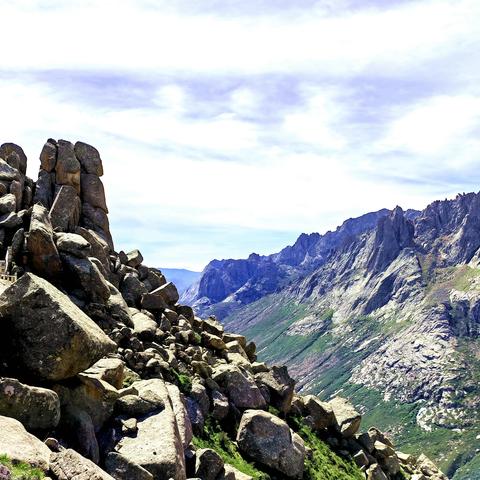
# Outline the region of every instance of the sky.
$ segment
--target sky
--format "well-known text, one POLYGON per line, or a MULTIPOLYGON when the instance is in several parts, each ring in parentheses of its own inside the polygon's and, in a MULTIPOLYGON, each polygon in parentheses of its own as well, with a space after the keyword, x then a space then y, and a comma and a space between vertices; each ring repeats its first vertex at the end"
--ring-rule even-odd
POLYGON ((96 146, 102 155, 111 229, 117 250, 139 248, 150 266, 201 269, 213 258, 243 258, 252 252, 268 255, 294 242, 301 232, 326 232, 346 219, 386 207, 423 208, 432 201, 480 189, 480 2, 476 0, 115 0, 0 0, 1 35, 0 50, 0 143, 12 141, 23 147, 29 159, 28 174, 36 180, 39 163, 38 156, 46 138, 81 140, 96 146))

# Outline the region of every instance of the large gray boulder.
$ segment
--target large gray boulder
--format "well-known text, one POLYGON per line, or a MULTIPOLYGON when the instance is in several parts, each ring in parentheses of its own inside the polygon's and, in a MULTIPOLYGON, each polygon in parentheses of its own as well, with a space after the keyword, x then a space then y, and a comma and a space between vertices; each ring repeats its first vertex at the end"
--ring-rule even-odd
POLYGON ((100 328, 65 295, 47 281, 30 273, 26 274, 4 291, 0 297, 0 324, 9 339, 8 345, 2 346, 3 353, 9 366, 18 368, 45 380, 60 380, 71 377, 88 368, 105 355, 115 350, 116 346, 100 328))
POLYGON ((160 478, 182 480, 186 478, 185 468, 184 449, 182 442, 182 438, 169 391, 164 381, 160 379, 152 379, 136 382, 132 385, 138 392, 139 396, 147 402, 153 398, 160 400, 163 407, 158 411, 138 417, 137 430, 136 436, 125 436, 121 437, 114 449, 130 462, 139 465, 152 474, 154 478, 160 478))
POLYGON ((250 458, 283 474, 290 478, 301 479, 303 474, 305 454, 305 448, 303 440, 289 428, 286 422, 267 412, 255 410, 247 410, 243 415, 239 426, 236 439, 240 450, 250 458))
POLYGON ((1 454, 7 455, 10 460, 27 463, 46 471, 48 470, 50 454, 49 448, 37 438, 26 431, 23 425, 16 419, 0 416, 0 450, 1 454))
POLYGON ((237 366, 229 364, 224 364, 215 368, 211 378, 220 385, 225 391, 231 402, 238 408, 245 409, 254 408, 262 408, 266 407, 266 402, 260 390, 257 386, 251 374, 237 366))
POLYGON ((53 391, 48 389, 26 385, 15 379, 0 377, 0 415, 14 418, 19 421, 27 428, 31 430, 48 429, 53 429, 58 425, 60 418, 60 402, 57 394, 53 391))
POLYGON ((116 480, 91 461, 83 457, 73 449, 66 449, 56 453, 51 453, 50 464, 50 468, 54 476, 58 480, 116 480))

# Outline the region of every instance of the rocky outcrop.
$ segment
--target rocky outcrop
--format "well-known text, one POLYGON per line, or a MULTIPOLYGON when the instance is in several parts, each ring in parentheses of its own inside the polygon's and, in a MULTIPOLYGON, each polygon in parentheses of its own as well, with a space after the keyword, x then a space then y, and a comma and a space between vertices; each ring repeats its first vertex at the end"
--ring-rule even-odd
POLYGON ((0 296, 0 322, 10 341, 2 353, 3 361, 28 376, 35 376, 42 379, 57 380, 71 377, 89 367, 106 354, 114 349, 115 345, 93 321, 72 303, 70 299, 45 280, 34 275, 27 273, 0 296))

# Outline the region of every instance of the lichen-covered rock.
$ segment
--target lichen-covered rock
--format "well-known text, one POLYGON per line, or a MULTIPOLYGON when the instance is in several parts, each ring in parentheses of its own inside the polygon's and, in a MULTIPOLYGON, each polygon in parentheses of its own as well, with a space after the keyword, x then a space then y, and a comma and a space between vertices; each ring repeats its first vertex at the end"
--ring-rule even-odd
POLYGON ((29 430, 52 429, 58 425, 60 418, 60 402, 57 394, 53 391, 48 389, 26 385, 18 381, 17 379, 0 377, 0 415, 14 418, 19 421, 29 430))
POLYGON ((256 374, 255 379, 257 383, 268 388, 270 393, 271 405, 284 413, 288 413, 293 398, 295 383, 295 381, 290 377, 286 366, 273 366, 270 371, 256 374))
POLYGON ((98 326, 65 295, 47 281, 28 272, 0 295, 0 324, 10 341, 2 353, 6 358, 7 364, 13 368, 18 368, 43 379, 58 380, 71 377, 88 368, 105 355, 115 349, 115 345, 98 326))
POLYGON ((303 474, 305 454, 305 448, 303 440, 289 428, 286 422, 267 412, 255 410, 247 410, 243 415, 237 433, 237 442, 241 451, 254 460, 276 470, 290 478, 301 479, 303 474))
POLYGON ((307 414, 306 418, 308 423, 312 426, 314 430, 322 430, 336 425, 335 415, 332 407, 329 403, 323 402, 313 395, 308 395, 303 398, 303 404, 307 414))

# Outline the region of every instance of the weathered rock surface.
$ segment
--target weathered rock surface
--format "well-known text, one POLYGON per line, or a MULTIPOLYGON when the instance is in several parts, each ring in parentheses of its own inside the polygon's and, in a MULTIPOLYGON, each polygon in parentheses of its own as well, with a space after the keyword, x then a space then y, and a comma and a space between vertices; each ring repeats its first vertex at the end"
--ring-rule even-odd
POLYGON ((19 367, 30 375, 36 375, 41 379, 58 380, 71 377, 89 367, 107 353, 113 351, 115 345, 93 321, 71 302, 69 298, 46 281, 32 274, 26 274, 0 295, 0 322, 10 341, 8 363, 19 367))
POLYGON ((172 478, 176 480, 182 480, 186 478, 182 440, 177 421, 167 388, 164 382, 158 378, 146 381, 137 382, 133 385, 138 390, 140 397, 148 399, 152 393, 162 399, 164 407, 162 411, 138 419, 138 431, 135 437, 124 436, 115 446, 115 450, 129 460, 141 466, 155 477, 162 478, 172 478), (163 433, 159 437, 159 432, 163 433))
POLYGON ((263 411, 247 410, 243 415, 238 429, 237 440, 239 447, 243 452, 256 461, 280 472, 290 478, 302 478, 304 468, 305 448, 303 440, 289 428, 286 423, 273 415, 263 411))
POLYGON ((83 457, 70 448, 56 453, 55 452, 51 454, 50 463, 50 468, 52 472, 57 480, 115 480, 114 478, 101 469, 91 461, 83 457))
POLYGON ((0 415, 13 418, 19 421, 29 430, 52 429, 58 425, 60 418, 60 402, 57 394, 53 391, 45 388, 35 387, 23 384, 16 379, 0 377, 0 415))
POLYGON ((6 455, 12 460, 26 463, 39 468, 44 471, 48 470, 50 458, 50 451, 48 447, 36 437, 27 432, 20 422, 12 418, 0 416, 0 452, 6 455))

